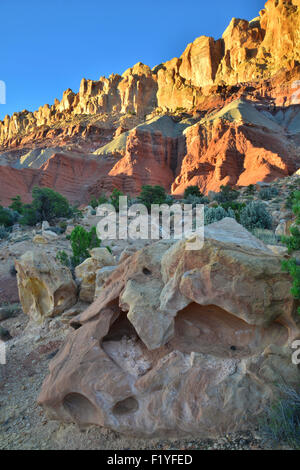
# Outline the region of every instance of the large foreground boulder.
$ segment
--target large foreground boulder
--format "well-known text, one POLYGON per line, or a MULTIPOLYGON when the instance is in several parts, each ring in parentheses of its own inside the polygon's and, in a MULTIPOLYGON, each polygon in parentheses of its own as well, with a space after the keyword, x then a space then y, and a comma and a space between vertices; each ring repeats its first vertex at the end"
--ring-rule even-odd
POLYGON ((72 321, 76 329, 67 339, 65 344, 50 364, 50 373, 43 385, 39 401, 53 418, 85 425, 96 424, 133 435, 155 436, 160 435, 196 435, 213 436, 222 432, 248 429, 276 394, 278 383, 296 384, 300 378, 298 367, 292 364, 290 341, 300 333, 293 317, 294 303, 290 293, 290 279, 281 269, 281 259, 231 218, 206 227, 204 248, 194 251, 186 250, 188 241, 161 241, 148 246, 124 260, 103 284, 99 296, 89 308, 72 321))
POLYGON ((76 303, 77 299, 77 287, 72 277, 71 271, 66 267, 57 262, 54 258, 42 251, 35 250, 26 252, 20 259, 15 261, 19 294, 20 301, 24 312, 35 322, 42 322, 49 317, 53 317, 62 313, 76 303))

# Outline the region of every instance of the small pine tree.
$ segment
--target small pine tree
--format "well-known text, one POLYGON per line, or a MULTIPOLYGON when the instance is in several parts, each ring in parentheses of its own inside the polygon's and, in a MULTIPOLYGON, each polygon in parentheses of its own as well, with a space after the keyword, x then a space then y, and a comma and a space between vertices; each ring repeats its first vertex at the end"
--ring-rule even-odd
POLYGON ((71 260, 74 267, 78 265, 84 261, 84 260, 90 256, 89 250, 93 248, 100 247, 102 241, 97 237, 96 226, 91 228, 90 232, 88 232, 81 226, 76 226, 72 232, 70 238, 73 255, 71 260))
POLYGON ((14 196, 16 197, 11 198, 12 202, 12 204, 8 207, 15 211, 19 213, 20 214, 22 214, 23 210, 23 204, 20 195, 14 196))
POLYGON ((230 186, 221 186, 221 191, 215 195, 215 200, 219 203, 225 203, 233 201, 237 199, 239 195, 239 193, 237 190, 233 190, 230 186))
POLYGON ((167 196, 166 192, 164 188, 158 185, 154 186, 149 185, 145 185, 143 186, 142 187, 141 192, 137 199, 141 203, 145 205, 150 212, 151 208, 151 204, 158 204, 160 205, 166 203, 167 196))
POLYGON ((189 186, 185 189, 184 194, 184 199, 186 199, 190 196, 201 197, 203 197, 203 195, 200 191, 198 186, 189 186))

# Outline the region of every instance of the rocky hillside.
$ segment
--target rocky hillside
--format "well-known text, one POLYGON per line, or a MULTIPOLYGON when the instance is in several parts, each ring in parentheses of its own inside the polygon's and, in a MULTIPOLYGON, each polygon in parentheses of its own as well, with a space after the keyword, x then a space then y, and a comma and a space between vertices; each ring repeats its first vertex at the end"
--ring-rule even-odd
POLYGON ((33 185, 52 186, 73 201, 87 201, 90 196, 111 191, 114 186, 128 193, 137 193, 143 184, 162 184, 171 193, 180 195, 189 184, 197 184, 203 192, 216 191, 224 184, 243 186, 261 181, 271 181, 278 177, 290 175, 300 167, 300 101, 297 82, 300 78, 300 0, 268 0, 264 9, 251 21, 233 18, 220 40, 202 36, 189 44, 181 56, 151 69, 140 62, 123 73, 94 81, 83 79, 78 94, 69 89, 51 107, 47 104, 33 112, 24 110, 0 121, 0 176, 1 180, 0 197, 2 203, 9 203, 10 197, 20 194, 28 201, 33 185))

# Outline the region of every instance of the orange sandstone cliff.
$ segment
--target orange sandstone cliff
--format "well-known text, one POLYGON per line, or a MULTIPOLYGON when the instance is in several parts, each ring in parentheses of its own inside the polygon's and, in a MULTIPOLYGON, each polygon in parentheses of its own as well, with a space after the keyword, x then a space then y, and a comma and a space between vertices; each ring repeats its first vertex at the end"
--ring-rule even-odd
POLYGON ((216 191, 224 184, 243 186, 260 181, 268 181, 291 174, 300 167, 300 0, 268 0, 263 10, 251 21, 233 18, 220 40, 201 36, 186 48, 182 55, 151 69, 140 62, 121 75, 115 75, 95 81, 83 79, 78 94, 69 89, 51 107, 47 104, 34 112, 24 111, 6 117, 0 123, 0 201, 8 204, 11 197, 20 194, 28 201, 33 184, 55 188, 73 201, 84 202, 91 196, 117 187, 128 193, 137 193, 143 184, 161 184, 171 193, 180 195, 189 184, 197 184, 203 192, 216 191))

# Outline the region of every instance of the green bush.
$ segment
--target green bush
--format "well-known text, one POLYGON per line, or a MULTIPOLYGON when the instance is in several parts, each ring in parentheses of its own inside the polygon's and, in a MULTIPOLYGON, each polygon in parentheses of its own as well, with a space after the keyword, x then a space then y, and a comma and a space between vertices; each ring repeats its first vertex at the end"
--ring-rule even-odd
POLYGON ((94 197, 92 198, 91 199, 89 205, 94 209, 96 209, 98 206, 98 202, 96 198, 94 197))
POLYGON ((150 212, 151 208, 151 204, 158 204, 160 205, 166 203, 167 197, 167 196, 166 192, 164 188, 158 185, 155 186, 145 185, 142 188, 141 192, 137 199, 141 203, 145 205, 150 212))
POLYGON ((69 205, 68 200, 60 194, 49 188, 44 188, 34 187, 32 193, 32 203, 20 206, 22 203, 18 196, 13 202, 13 205, 20 208, 22 216, 19 222, 23 225, 34 225, 39 222, 46 220, 49 222, 58 217, 70 217, 77 211, 69 205))
POLYGON ((190 194, 183 200, 184 204, 192 204, 193 208, 197 206, 196 205, 204 204, 208 204, 210 202, 208 198, 204 196, 200 197, 194 196, 190 194))
POLYGON ((19 195, 18 195, 12 198, 11 197, 12 203, 9 207, 11 209, 19 213, 20 214, 22 214, 23 210, 23 204, 19 195))
POLYGON ((265 187, 267 188, 262 188, 259 192, 258 197, 262 200, 270 200, 278 196, 279 192, 277 188, 273 187, 265 187))
POLYGON ((215 194, 214 199, 216 201, 220 204, 223 203, 231 202, 235 200, 239 197, 239 193, 237 190, 233 190, 230 186, 221 186, 221 190, 219 193, 215 194))
POLYGON ((190 196, 194 196, 199 198, 203 197, 203 195, 200 191, 198 186, 189 186, 185 189, 184 194, 184 199, 186 199, 190 196))
POLYGON ((216 207, 205 207, 204 210, 204 224, 207 225, 221 220, 227 217, 229 217, 235 219, 235 215, 233 210, 230 208, 227 210, 220 206, 216 207))
POLYGON ((240 203, 236 201, 232 201, 230 202, 222 203, 221 206, 227 211, 230 209, 234 212, 236 220, 239 222, 240 222, 240 215, 242 211, 246 206, 246 204, 244 203, 240 203))
POLYGON ((114 189, 111 195, 109 200, 110 204, 112 204, 117 212, 119 212, 119 198, 124 195, 121 191, 115 188, 114 189))
POLYGON ((19 214, 11 209, 9 208, 5 208, 1 206, 0 207, 0 225, 2 225, 6 227, 10 227, 18 220, 19 216, 19 214))
POLYGON ((254 195, 256 190, 255 186, 254 184, 250 184, 247 188, 244 194, 248 196, 254 195))
POLYGON ((268 212, 265 206, 262 202, 258 201, 259 202, 252 202, 247 205, 241 210, 240 217, 240 222, 243 226, 249 230, 252 230, 256 228, 268 229, 272 229, 272 217, 268 212))
MULTIPOLYGON (((101 241, 97 236, 96 227, 92 227, 89 232, 85 230, 82 226, 76 226, 69 237, 67 237, 71 242, 72 255, 70 258, 64 250, 57 252, 56 259, 69 268, 74 269, 77 265, 81 264, 84 260, 90 257, 89 250, 100 247, 101 241)), ((106 247, 109 252, 111 253, 110 247, 106 247)))
POLYGON ((93 248, 100 247, 101 241, 97 236, 96 227, 92 227, 88 233, 82 226, 78 226, 73 229, 70 238, 73 255, 71 259, 72 264, 74 267, 82 263, 86 258, 90 257, 89 250, 93 248))
POLYGON ((33 226, 37 224, 39 222, 37 213, 34 207, 33 207, 29 204, 24 204, 22 211, 22 216, 19 221, 21 225, 28 225, 33 226))
POLYGON ((71 267, 71 261, 69 257, 65 251, 64 250, 57 252, 56 258, 59 262, 65 266, 70 267, 71 267))
POLYGON ((57 217, 67 217, 73 215, 68 201, 65 197, 60 194, 49 188, 43 188, 35 187, 32 192, 33 201, 32 204, 33 208, 37 210, 38 217, 40 221, 46 220, 49 221, 57 217))
POLYGON ((290 192, 287 198, 285 203, 285 207, 288 209, 292 209, 293 205, 297 199, 297 193, 300 193, 300 191, 294 191, 290 192))

